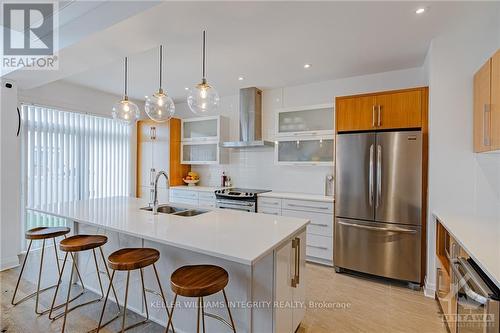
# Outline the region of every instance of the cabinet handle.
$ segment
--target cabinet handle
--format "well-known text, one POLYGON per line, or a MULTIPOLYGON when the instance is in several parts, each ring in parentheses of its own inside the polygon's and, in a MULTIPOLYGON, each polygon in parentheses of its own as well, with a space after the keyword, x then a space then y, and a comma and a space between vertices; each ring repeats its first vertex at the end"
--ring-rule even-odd
POLYGON ((318 226, 323 227, 328 227, 328 224, 314 223, 310 223, 310 225, 318 226))
POLYGON ((301 238, 297 237, 292 240, 292 247, 294 250, 294 276, 291 281, 291 286, 295 288, 297 287, 297 286, 300 282, 300 239, 301 238))
POLYGON ((154 140, 156 140, 156 127, 151 127, 152 135, 151 139, 154 140))
POLYGON ((372 108, 372 127, 375 127, 375 111, 376 105, 373 105, 372 108))
POLYGON ((293 204, 289 203, 291 204, 288 204, 288 206, 293 207, 307 208, 316 209, 329 209, 329 207, 321 206, 311 206, 305 205, 293 204))
POLYGON ((381 108, 381 107, 382 106, 378 105, 378 125, 376 126, 380 127, 381 125, 381 111, 382 113, 381 108))
POLYGON ((154 186, 155 173, 155 169, 153 168, 151 168, 150 171, 150 185, 153 186, 154 186))
POLYGON ((321 246, 307 245, 307 247, 318 249, 323 250, 328 250, 328 248, 326 247, 321 246))
POLYGON ((261 212, 265 214, 274 215, 280 215, 276 212, 271 212, 263 210, 261 212))
POLYGON ((490 104, 486 104, 484 105, 483 118, 483 124, 484 128, 483 135, 483 142, 485 146, 490 146, 491 144, 490 124, 491 122, 491 106, 490 104))
POLYGON ((260 203, 264 204, 265 203, 266 204, 277 205, 280 203, 276 202, 271 202, 262 200, 262 202, 260 203))

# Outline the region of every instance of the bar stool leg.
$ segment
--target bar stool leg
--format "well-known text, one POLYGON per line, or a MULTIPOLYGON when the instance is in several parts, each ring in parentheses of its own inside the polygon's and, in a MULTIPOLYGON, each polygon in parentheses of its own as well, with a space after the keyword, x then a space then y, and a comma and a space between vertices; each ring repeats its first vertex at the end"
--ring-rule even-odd
MULTIPOLYGON (((112 283, 112 278, 110 275, 109 271, 105 258, 102 248, 103 247, 99 247, 100 252, 103 264, 105 268, 108 279, 114 295, 115 300, 118 310, 119 314, 121 311, 121 309, 118 300, 117 296, 116 291, 113 284, 112 283)), ((113 273, 114 275, 114 270, 113 273)))
MULTIPOLYGON (((106 305, 109 295, 110 292, 112 288, 112 284, 114 279, 115 274, 115 270, 113 270, 110 279, 110 284, 109 284, 105 299, 104 300, 103 309, 102 309, 100 317, 98 326, 96 332, 97 333, 98 333, 101 327, 101 325, 103 317, 105 311, 106 305)), ((118 305, 118 302, 117 303, 118 305)))
POLYGON ((202 318, 202 323, 203 333, 205 333, 205 316, 204 305, 204 301, 203 297, 200 297, 201 312, 202 318))
POLYGON ((221 290, 223 291, 224 298, 226 306, 227 307, 229 316, 233 330, 234 333, 236 333, 236 329, 234 323, 231 313, 229 305, 225 291, 225 289, 221 290))
POLYGON ((101 294, 101 301, 104 297, 104 292, 100 275, 97 259, 95 251, 95 249, 92 249, 93 256, 95 264, 96 270, 96 272, 100 288, 101 294))
POLYGON ((68 253, 66 252, 63 263, 62 268, 62 269, 60 272, 54 295, 49 312, 48 318, 52 320, 52 313, 55 308, 54 309, 55 302, 58 292, 60 284, 61 284, 62 276, 67 261, 68 253))
POLYGON ((141 267, 140 272, 141 279, 144 304, 146 312, 146 319, 144 322, 148 321, 149 319, 149 313, 147 301, 146 295, 146 291, 144 281, 144 277, 143 270, 141 267))
POLYGON ((172 324, 172 328, 173 326, 172 319, 176 303, 177 297, 178 296, 176 293, 174 297, 172 309, 169 315, 169 317, 166 330, 165 332, 168 333, 168 330, 171 324, 172 324))
POLYGON ((199 333, 200 319, 201 302, 201 300, 202 299, 198 298, 197 316, 197 333, 199 333))
POLYGON ((56 241, 54 236, 53 240, 53 244, 55 253, 56 264, 58 269, 58 273, 60 274, 60 268, 59 259, 58 255, 56 241))
MULTIPOLYGON (((153 267, 156 278, 160 292, 162 300, 166 310, 167 314, 167 316, 170 316, 170 313, 163 290, 159 277, 155 264, 153 262, 153 267)), ((173 323, 171 324, 173 333, 175 333, 175 331, 173 323)), ((167 329, 167 333, 170 326, 168 324, 167 329)))
POLYGON ((126 313, 128 297, 128 291, 129 285, 130 271, 127 271, 126 288, 125 293, 124 306, 123 304, 124 310, 122 322, 122 326, 121 333, 125 332, 124 331, 126 318, 126 313))
POLYGON ((61 333, 64 333, 67 316, 68 312, 68 308, 70 300, 71 287, 72 283, 72 278, 74 273, 75 265, 77 264, 73 260, 71 272, 69 280, 68 285, 67 297, 65 305, 64 317, 62 326, 61 333))
POLYGON ((28 256, 29 255, 33 240, 30 240, 26 255, 25 256, 18 279, 16 285, 15 289, 11 302, 12 305, 16 305, 20 303, 22 300, 16 303, 15 301, 15 297, 17 293, 20 282, 25 266, 28 256))

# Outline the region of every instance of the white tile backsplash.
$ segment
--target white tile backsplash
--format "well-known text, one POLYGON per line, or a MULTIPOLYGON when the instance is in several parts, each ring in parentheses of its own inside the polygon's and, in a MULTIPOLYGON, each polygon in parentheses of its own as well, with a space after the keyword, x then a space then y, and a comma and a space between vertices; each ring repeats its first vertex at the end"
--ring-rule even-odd
POLYGON ((251 148, 242 150, 230 149, 230 163, 223 165, 211 165, 193 166, 192 169, 200 174, 200 185, 209 186, 216 186, 220 185, 221 177, 223 171, 230 177, 234 186, 249 188, 267 189, 271 189, 275 191, 308 193, 315 194, 324 194, 325 182, 326 175, 333 173, 333 167, 288 166, 274 165, 274 152, 273 148, 251 148))

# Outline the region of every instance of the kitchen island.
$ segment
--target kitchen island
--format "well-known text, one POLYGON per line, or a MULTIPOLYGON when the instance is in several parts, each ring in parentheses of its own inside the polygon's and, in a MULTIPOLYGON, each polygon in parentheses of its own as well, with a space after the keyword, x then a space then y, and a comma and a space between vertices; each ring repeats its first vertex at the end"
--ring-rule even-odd
MULTIPOLYGON (((106 255, 120 248, 129 247, 150 247, 158 249, 162 255, 157 265, 169 303, 174 299, 170 291, 169 280, 171 273, 180 266, 192 264, 212 264, 221 266, 228 271, 230 279, 226 290, 238 332, 262 332, 293 333, 305 315, 305 291, 304 282, 306 227, 310 220, 303 219, 216 209, 191 217, 166 214, 153 215, 152 211, 140 210, 148 203, 141 199, 126 197, 107 198, 86 200, 28 208, 33 211, 66 219, 73 224, 72 229, 75 234, 106 234, 109 240, 103 249, 106 255)), ((196 300, 179 297, 174 316, 174 324, 177 332, 194 332, 196 323, 196 300)), ((81 253, 77 259, 86 287, 98 293, 98 283, 90 253, 81 253)), ((129 295, 129 310, 144 314, 138 271, 131 275, 129 295)), ((151 319, 166 326, 166 314, 159 297, 154 294, 147 295, 151 319)), ((223 296, 218 294, 205 298, 207 311, 227 318, 227 311, 223 306, 223 296)), ((126 273, 117 275, 114 282, 121 303, 123 303, 125 279, 126 273)), ((221 323, 207 318, 207 331, 223 332, 227 329, 221 323)), ((146 288, 155 289, 154 275, 150 270, 145 269, 146 288)), ((184 205, 168 203, 178 208, 184 205)))

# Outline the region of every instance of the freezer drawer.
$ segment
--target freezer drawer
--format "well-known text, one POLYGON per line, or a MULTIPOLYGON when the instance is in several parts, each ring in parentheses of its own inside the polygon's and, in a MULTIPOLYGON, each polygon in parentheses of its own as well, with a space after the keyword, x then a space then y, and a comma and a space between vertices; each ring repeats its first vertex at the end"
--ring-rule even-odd
POLYGON ((421 255, 421 228, 416 226, 400 225, 337 218, 335 222, 334 259, 335 266, 385 277, 420 283, 421 255))

